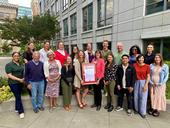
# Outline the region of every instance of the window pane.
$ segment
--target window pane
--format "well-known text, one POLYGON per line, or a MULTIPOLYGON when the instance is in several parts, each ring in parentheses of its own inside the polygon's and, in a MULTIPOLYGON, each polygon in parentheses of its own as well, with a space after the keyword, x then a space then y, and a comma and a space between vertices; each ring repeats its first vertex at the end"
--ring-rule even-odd
POLYGON ((63 24, 64 32, 64 36, 68 36, 68 19, 64 19, 66 20, 63 20, 63 24))
POLYGON ((161 40, 159 39, 147 39, 149 40, 144 40, 144 53, 146 53, 147 47, 147 45, 151 42, 153 42, 154 48, 154 53, 160 53, 160 46, 161 40))
POLYGON ((91 30, 92 29, 93 21, 93 6, 94 5, 90 4, 84 8, 83 11, 83 31, 91 30))
POLYGON ((70 17, 71 23, 71 34, 76 34, 77 32, 77 23, 76 19, 77 21, 76 17, 76 13, 74 14, 70 17))
POLYGON ((110 18, 111 16, 112 18, 113 10, 113 0, 107 0, 106 7, 106 19, 110 18))
POLYGON ((146 3, 147 5, 160 2, 164 0, 146 0, 146 3))
POLYGON ((88 30, 91 30, 92 29, 93 19, 93 5, 91 3, 88 7, 88 30))
POLYGON ((87 16, 87 10, 88 8, 86 6, 83 10, 83 31, 86 31, 87 29, 87 19, 88 21, 87 16))
MULTIPOLYGON (((97 48, 98 50, 102 50, 103 48, 103 42, 98 42, 97 44, 97 48)), ((108 47, 111 51, 111 46, 112 48, 111 43, 112 42, 109 42, 109 47, 108 47)))
POLYGON ((64 45, 64 49, 69 53, 69 45, 64 45))
POLYGON ((170 0, 167 0, 167 9, 170 9, 170 0))
MULTIPOLYGON (((146 14, 150 14, 158 12, 163 11, 164 6, 163 8, 164 4, 164 0, 151 0, 153 2, 147 2, 146 10, 146 14)), ((149 0, 149 1, 150 1, 150 0, 149 0)))
POLYGON ((168 39, 164 39, 163 42, 163 56, 164 60, 166 60, 170 61, 170 56, 169 52, 170 48, 170 38, 166 38, 168 39))
POLYGON ((63 0, 63 8, 64 10, 68 8, 68 0, 63 0))
POLYGON ((101 27, 103 25, 104 27, 104 24, 99 21, 105 20, 105 0, 98 0, 98 27, 101 27))

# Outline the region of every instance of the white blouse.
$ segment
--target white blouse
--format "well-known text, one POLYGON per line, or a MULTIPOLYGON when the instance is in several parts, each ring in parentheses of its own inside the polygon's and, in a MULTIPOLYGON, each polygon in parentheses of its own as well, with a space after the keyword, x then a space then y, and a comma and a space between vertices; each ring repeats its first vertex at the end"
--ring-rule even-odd
MULTIPOLYGON (((44 64, 44 72, 46 79, 49 75, 49 61, 46 61, 44 64)), ((57 65, 58 65, 59 70, 59 74, 61 74, 61 68, 62 68, 61 64, 59 60, 55 60, 57 65)))

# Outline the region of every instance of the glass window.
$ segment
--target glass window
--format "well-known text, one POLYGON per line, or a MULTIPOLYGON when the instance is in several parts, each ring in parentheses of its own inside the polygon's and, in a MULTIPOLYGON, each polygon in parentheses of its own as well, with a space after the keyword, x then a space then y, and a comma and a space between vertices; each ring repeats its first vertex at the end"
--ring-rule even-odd
POLYGON ((68 54, 69 52, 69 45, 64 45, 64 47, 67 52, 68 54))
POLYGON ((170 0, 167 0, 167 9, 170 9, 170 0))
POLYGON ((163 11, 165 7, 163 6, 165 6, 164 3, 165 3, 164 0, 147 0, 146 3, 146 15, 158 12, 163 11))
POLYGON ((64 31, 63 32, 64 36, 68 36, 68 19, 67 18, 63 20, 63 25, 64 31))
POLYGON ((78 0, 70 0, 70 4, 71 4, 77 1, 78 0))
MULTIPOLYGON (((102 50, 103 48, 103 42, 98 42, 97 44, 97 48, 98 50, 102 50)), ((111 51, 111 42, 109 42, 109 48, 111 51)))
POLYGON ((76 34, 77 32, 77 20, 76 13, 70 16, 70 18, 71 22, 70 20, 71 26, 71 34, 76 34))
POLYGON ((55 15, 55 5, 54 3, 51 7, 51 14, 54 15, 55 15))
POLYGON ((68 0, 63 0, 63 10, 67 9, 68 7, 68 0))
POLYGON ((55 3, 55 7, 56 13, 59 12, 60 8, 59 4, 59 0, 56 0, 55 3))
POLYGON ((91 30, 93 26, 93 4, 90 4, 84 8, 83 9, 83 31, 91 30))
POLYGON ((143 50, 144 55, 147 51, 147 47, 149 43, 150 44, 152 42, 154 46, 154 53, 160 53, 160 49, 161 39, 146 39, 148 40, 144 40, 144 44, 143 47, 144 45, 143 50))
POLYGON ((113 0, 98 0, 98 27, 107 26, 105 25, 110 25, 112 20, 113 6, 113 0))
POLYGON ((164 60, 166 60, 170 61, 170 53, 169 55, 170 47, 170 38, 167 38, 163 40, 163 56, 164 60))
POLYGON ((106 5, 106 25, 110 25, 112 21, 113 7, 113 0, 107 0, 106 5))

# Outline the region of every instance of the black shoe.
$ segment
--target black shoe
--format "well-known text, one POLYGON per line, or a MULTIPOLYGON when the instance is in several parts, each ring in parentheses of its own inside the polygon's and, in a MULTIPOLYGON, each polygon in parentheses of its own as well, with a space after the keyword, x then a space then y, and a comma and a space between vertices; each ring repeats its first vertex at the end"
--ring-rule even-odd
POLYGON ((109 112, 113 111, 114 108, 112 104, 108 109, 107 111, 109 112))
POLYGON ((140 115, 144 120, 146 117, 146 115, 144 115, 140 114, 140 115))
POLYGON ((44 111, 46 109, 43 107, 37 108, 41 111, 44 111))
POLYGON ((111 104, 106 104, 108 105, 104 106, 104 109, 109 109, 110 105, 111 104))
POLYGON ((151 115, 152 115, 154 110, 152 108, 148 110, 148 114, 151 115))
POLYGON ((90 108, 98 107, 94 104, 90 106, 92 107, 90 108))
POLYGON ((97 106, 96 111, 100 111, 101 107, 102 106, 97 106))
POLYGON ((39 111, 37 108, 32 110, 35 112, 33 113, 38 113, 39 111))

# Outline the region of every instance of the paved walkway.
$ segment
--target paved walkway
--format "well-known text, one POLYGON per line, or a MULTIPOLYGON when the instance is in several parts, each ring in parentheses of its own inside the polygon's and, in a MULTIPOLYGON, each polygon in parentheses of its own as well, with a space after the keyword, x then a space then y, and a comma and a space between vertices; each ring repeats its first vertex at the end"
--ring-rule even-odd
POLYGON ((148 115, 146 119, 142 119, 139 115, 135 115, 129 116, 124 112, 126 111, 116 112, 114 111, 110 113, 106 112, 103 108, 98 112, 94 109, 88 107, 82 110, 75 106, 74 105, 72 111, 68 112, 66 111, 61 107, 56 108, 52 113, 49 112, 47 108, 42 112, 38 112, 40 113, 36 114, 31 110, 33 109, 27 109, 25 113, 25 118, 23 119, 19 119, 18 115, 14 112, 4 112, 0 113, 0 128, 169 128, 170 126, 170 107, 168 104, 168 111, 166 112, 161 113, 160 117, 156 118, 148 115))

